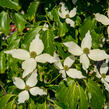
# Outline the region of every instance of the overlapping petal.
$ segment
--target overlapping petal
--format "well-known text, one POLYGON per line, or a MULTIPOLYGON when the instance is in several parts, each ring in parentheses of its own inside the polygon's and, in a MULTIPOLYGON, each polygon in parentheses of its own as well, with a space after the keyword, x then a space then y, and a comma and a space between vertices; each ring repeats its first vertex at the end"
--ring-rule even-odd
POLYGON ((36 68, 36 61, 32 58, 30 58, 28 59, 22 63, 22 69, 24 70, 22 78, 23 77, 24 78, 36 68))
POLYGON ((47 93, 42 89, 38 87, 34 87, 30 89, 30 93, 34 96, 39 95, 47 95, 47 93))
POLYGON ((106 74, 108 70, 108 64, 107 63, 103 63, 100 68, 100 74, 106 74))
POLYGON ((106 75, 105 81, 109 82, 109 75, 106 75))
POLYGON ((82 66, 84 70, 87 70, 89 68, 90 62, 86 54, 82 54, 80 57, 80 63, 82 63, 82 66))
POLYGON ((89 58, 95 61, 99 61, 109 58, 109 54, 108 56, 104 50, 94 49, 95 50, 90 50, 90 53, 88 54, 89 58))
POLYGON ((75 8, 74 8, 70 11, 69 16, 70 18, 75 16, 76 14, 77 9, 75 8))
POLYGON ((65 19, 67 14, 69 15, 69 10, 66 8, 64 3, 62 2, 60 3, 61 7, 58 9, 58 13, 61 18, 65 19))
POLYGON ((80 56, 83 52, 81 48, 74 42, 70 41, 72 42, 65 42, 64 44, 67 48, 68 46, 68 51, 72 54, 76 56, 80 56))
POLYGON ((101 76, 96 66, 94 68, 94 72, 96 72, 96 77, 101 78, 101 76))
POLYGON ((75 79, 79 79, 86 78, 86 77, 82 75, 82 72, 72 68, 67 71, 66 72, 68 76, 75 79))
POLYGON ((74 56, 68 56, 64 61, 64 66, 67 65, 65 66, 71 67, 72 65, 75 61, 75 60, 74 56))
POLYGON ((34 40, 30 43, 30 47, 29 48, 30 52, 36 52, 37 55, 41 54, 44 49, 44 45, 42 41, 39 37, 41 35, 37 34, 34 40))
POLYGON ((95 14, 95 19, 99 22, 100 22, 104 25, 109 25, 109 18, 102 14, 98 13, 95 14))
POLYGON ((58 69, 63 69, 63 67, 61 63, 61 61, 56 53, 54 53, 54 56, 56 60, 56 62, 54 62, 54 66, 58 69))
POLYGON ((29 95, 28 91, 24 90, 25 91, 20 92, 18 96, 18 104, 23 103, 27 100, 29 99, 29 95))
POLYGON ((13 80, 13 82, 18 89, 24 89, 25 88, 25 84, 23 80, 18 77, 14 77, 13 80))
POLYGON ((62 74, 62 77, 65 81, 66 79, 66 74, 65 70, 61 70, 58 72, 62 74))
POLYGON ((81 46, 82 49, 86 48, 91 49, 92 43, 92 39, 90 33, 90 31, 88 31, 82 41, 81 46))
POLYGON ((36 61, 37 62, 44 63, 49 62, 50 63, 54 63, 56 61, 54 57, 46 53, 42 54, 38 56, 37 55, 35 59, 36 61))
POLYGON ((3 53, 10 54, 12 55, 12 57, 22 60, 25 60, 29 58, 30 58, 29 52, 25 50, 21 49, 11 49, 13 50, 8 50, 3 53))
POLYGON ((37 69, 36 69, 27 80, 26 82, 26 86, 27 85, 31 87, 35 86, 36 85, 38 80, 37 79, 37 75, 38 77, 37 73, 37 69))
POLYGON ((69 23, 71 27, 74 27, 75 26, 75 22, 69 18, 66 18, 65 20, 68 25, 69 23))

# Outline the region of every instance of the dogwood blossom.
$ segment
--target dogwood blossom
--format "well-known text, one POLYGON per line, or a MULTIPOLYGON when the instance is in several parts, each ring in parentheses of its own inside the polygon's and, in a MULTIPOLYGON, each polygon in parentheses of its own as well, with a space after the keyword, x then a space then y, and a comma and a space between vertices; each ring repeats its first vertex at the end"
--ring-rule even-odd
POLYGON ((5 53, 13 55, 11 56, 13 57, 21 60, 25 60, 24 61, 22 64, 22 69, 24 70, 23 74, 23 78, 25 77, 35 69, 37 64, 36 62, 46 63, 47 62, 51 63, 55 62, 55 61, 54 57, 46 53, 40 54, 42 53, 44 49, 44 45, 42 41, 39 37, 41 35, 37 34, 34 40, 32 40, 32 42, 30 44, 29 49, 29 53, 27 50, 21 49, 14 49, 6 51, 5 52, 5 53))
POLYGON ((27 100, 29 99, 29 93, 33 95, 33 96, 42 95, 46 95, 47 93, 42 89, 38 87, 35 87, 35 85, 36 85, 38 80, 37 79, 37 70, 35 70, 27 80, 26 83, 20 78, 19 77, 15 77, 13 78, 13 82, 17 88, 23 90, 19 93, 18 98, 18 104, 23 103, 27 100))
POLYGON ((65 19, 65 21, 68 25, 69 23, 71 27, 74 27, 75 25, 74 21, 70 18, 73 18, 76 14, 76 8, 74 8, 70 11, 66 8, 64 3, 62 2, 59 4, 62 6, 58 9, 58 13, 61 18, 65 19))
POLYGON ((109 39, 109 18, 106 16, 102 14, 98 13, 95 14, 95 19, 99 22, 106 26, 108 26, 107 29, 108 37, 109 39))
POLYGON ((100 71, 98 71, 98 70, 95 66, 96 75, 99 79, 100 78, 102 83, 104 83, 104 85, 107 91, 109 91, 109 75, 106 75, 106 74, 108 70, 108 63, 103 63, 100 68, 100 71))
POLYGON ((104 50, 97 49, 91 50, 92 43, 92 39, 90 33, 90 31, 88 31, 82 41, 81 46, 80 48, 75 42, 71 41, 69 42, 65 42, 64 44, 67 48, 68 46, 68 51, 72 54, 76 56, 80 56, 80 61, 82 64, 83 69, 86 70, 87 70, 90 64, 89 58, 95 61, 99 61, 109 58, 109 54, 108 56, 104 50))
POLYGON ((75 70, 77 69, 71 68, 71 67, 75 60, 74 61, 74 56, 70 56, 66 57, 63 63, 63 66, 57 54, 55 53, 54 52, 54 56, 56 59, 57 61, 53 64, 55 65, 58 70, 59 68, 59 73, 62 73, 62 78, 63 76, 64 80, 68 80, 66 78, 66 73, 69 77, 74 78, 81 79, 86 77, 84 76, 83 76, 81 71, 75 70))

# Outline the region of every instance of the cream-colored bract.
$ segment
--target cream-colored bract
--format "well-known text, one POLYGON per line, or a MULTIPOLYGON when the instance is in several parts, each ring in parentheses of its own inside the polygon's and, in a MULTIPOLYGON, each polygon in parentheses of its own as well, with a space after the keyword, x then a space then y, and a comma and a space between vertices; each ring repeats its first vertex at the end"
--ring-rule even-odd
POLYGON ((98 13, 97 14, 96 12, 95 17, 96 20, 104 25, 109 25, 109 18, 106 16, 102 14, 98 13))
POLYGON ((11 54, 12 56, 13 57, 21 60, 25 60, 24 61, 22 64, 22 69, 24 70, 23 75, 22 77, 24 78, 35 69, 37 64, 36 62, 46 63, 47 62, 51 63, 55 62, 55 61, 54 57, 46 53, 42 54, 42 53, 44 49, 44 45, 42 41, 39 37, 41 35, 37 34, 35 38, 35 40, 34 38, 30 44, 29 51, 28 51, 21 49, 14 49, 6 51, 4 52, 7 54, 11 54))
POLYGON ((54 56, 56 60, 57 60, 54 64, 57 69, 59 69, 59 73, 61 73, 64 80, 67 80, 66 75, 66 73, 69 77, 79 79, 85 78, 85 76, 83 76, 81 71, 75 70, 77 69, 71 68, 71 67, 75 60, 74 56, 70 56, 66 57, 63 63, 63 66, 57 54, 55 53, 54 52, 54 56))
POLYGON ((36 85, 38 80, 37 79, 37 70, 35 70, 27 80, 25 85, 25 82, 23 80, 17 77, 15 77, 13 78, 13 82, 16 86, 18 88, 23 90, 19 93, 18 98, 18 104, 23 103, 27 100, 29 99, 29 91, 33 96, 40 95, 46 95, 47 93, 42 89, 38 87, 35 87, 35 85, 36 85))
POLYGON ((71 27, 74 27, 75 25, 74 21, 70 18, 73 18, 76 14, 76 10, 78 9, 74 8, 70 11, 66 8, 64 3, 62 2, 61 1, 60 6, 58 10, 58 13, 61 18, 65 19, 65 21, 68 25, 69 23, 71 27))
POLYGON ((89 67, 90 63, 89 58, 95 61, 99 61, 109 58, 109 55, 107 54, 106 53, 104 50, 97 49, 91 50, 92 43, 92 39, 90 33, 90 31, 88 31, 83 39, 81 43, 81 47, 80 47, 74 42, 73 41, 67 42, 64 43, 65 46, 68 47, 68 51, 75 56, 80 56, 80 63, 82 63, 82 66, 84 70, 87 70, 89 67))
POLYGON ((101 79, 101 82, 104 83, 105 88, 108 92, 109 90, 109 75, 106 75, 106 74, 109 68, 108 65, 108 63, 106 62, 102 64, 100 68, 100 71, 97 71, 99 70, 95 67, 96 76, 101 79))
MULTIPOLYGON (((99 22, 106 26, 108 26, 107 29, 108 37, 109 39, 109 15, 108 17, 102 14, 98 13, 95 14, 95 19, 99 22)), ((108 16, 109 14, 109 8, 107 14, 108 16)))

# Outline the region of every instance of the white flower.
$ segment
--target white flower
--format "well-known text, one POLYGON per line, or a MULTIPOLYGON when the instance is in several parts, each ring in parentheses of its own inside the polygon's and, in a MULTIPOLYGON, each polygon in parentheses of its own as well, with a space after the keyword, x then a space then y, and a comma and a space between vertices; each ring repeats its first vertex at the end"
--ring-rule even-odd
POLYGON ((42 30, 45 31, 48 29, 48 24, 45 23, 43 26, 42 30))
POLYGON ((61 18, 65 19, 65 20, 68 25, 69 23, 71 27, 74 27, 75 25, 74 21, 70 18, 73 18, 76 14, 76 8, 74 8, 70 11, 66 8, 64 3, 62 2, 60 3, 61 7, 58 9, 58 13, 61 18))
POLYGON ((95 66, 96 75, 99 79, 100 78, 102 83, 104 83, 104 85, 107 91, 109 91, 109 75, 106 75, 106 74, 108 70, 108 63, 103 63, 100 68, 100 71, 98 71, 98 70, 95 66))
POLYGON ((62 66, 62 64, 57 54, 55 53, 54 52, 54 56, 56 59, 57 60, 54 64, 57 69, 59 69, 59 73, 62 73, 62 77, 63 77, 65 81, 66 79, 66 73, 69 77, 73 78, 82 79, 80 78, 84 78, 86 77, 81 74, 83 73, 73 68, 71 68, 71 67, 74 62, 75 61, 73 56, 68 56, 64 61, 62 66))
POLYGON ((25 82, 23 80, 17 77, 15 77, 13 78, 13 82, 16 86, 17 88, 23 90, 19 93, 18 98, 18 104, 23 103, 27 100, 29 99, 29 93, 33 95, 33 96, 42 95, 46 95, 47 93, 43 91, 44 90, 38 87, 35 87, 35 86, 37 83, 37 70, 35 70, 27 80, 25 85, 25 82))
POLYGON ((12 56, 12 57, 22 60, 24 60, 23 64, 22 62, 22 67, 24 71, 23 74, 23 78, 25 77, 35 69, 37 64, 36 62, 47 63, 45 62, 53 63, 55 61, 54 57, 53 57, 50 55, 46 53, 40 54, 42 53, 44 49, 44 45, 42 41, 39 37, 41 35, 37 34, 35 38, 30 44, 29 48, 29 52, 23 49, 14 49, 6 51, 5 52, 5 53, 13 55, 12 56))
POLYGON ((109 55, 106 54, 104 50, 101 50, 97 49, 91 50, 92 43, 92 39, 90 33, 90 31, 88 31, 83 39, 81 44, 81 48, 74 42, 73 41, 69 42, 65 42, 64 44, 67 48, 68 46, 68 51, 72 54, 76 56, 80 56, 80 61, 82 64, 82 66, 84 70, 87 70, 90 64, 89 58, 95 61, 99 61, 109 58, 109 55))
MULTIPOLYGON (((106 26, 108 26, 107 29, 108 37, 109 39, 109 18, 106 16, 102 14, 98 13, 95 14, 95 19, 99 22, 106 26)), ((109 10, 108 9, 108 11, 109 11, 109 10)))

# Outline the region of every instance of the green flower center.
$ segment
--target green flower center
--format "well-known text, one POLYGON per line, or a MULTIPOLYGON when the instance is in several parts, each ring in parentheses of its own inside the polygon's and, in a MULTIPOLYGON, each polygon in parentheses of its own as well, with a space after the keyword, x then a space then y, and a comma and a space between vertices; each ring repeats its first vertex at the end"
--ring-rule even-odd
POLYGON ((25 87, 26 92, 27 90, 28 92, 30 88, 27 84, 25 87))
POLYGON ((106 74, 104 73, 100 75, 103 77, 101 78, 106 78, 106 74))
POLYGON ((37 53, 33 51, 30 53, 30 56, 31 58, 35 58, 37 55, 37 53))
POLYGON ((84 48, 83 51, 85 54, 89 54, 90 51, 89 48, 84 48))
POLYGON ((64 67, 65 72, 66 70, 67 72, 69 68, 66 64, 64 67))
POLYGON ((68 15, 67 13, 66 18, 69 18, 69 14, 68 15))

